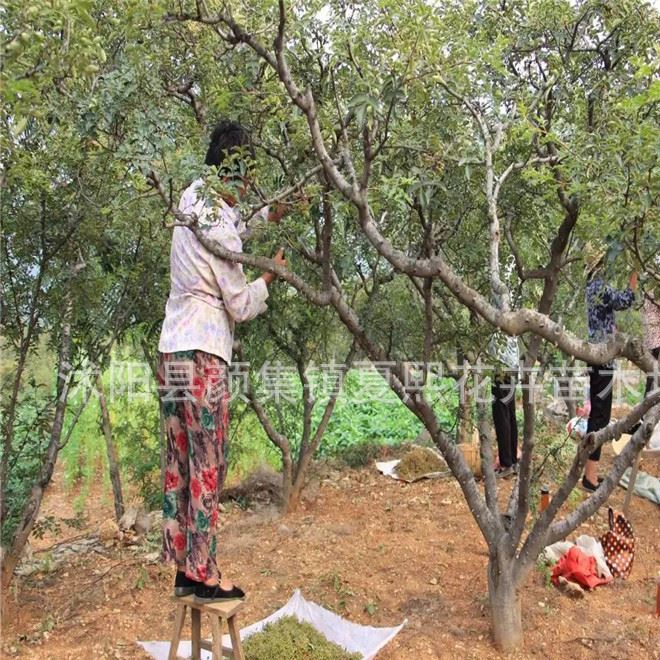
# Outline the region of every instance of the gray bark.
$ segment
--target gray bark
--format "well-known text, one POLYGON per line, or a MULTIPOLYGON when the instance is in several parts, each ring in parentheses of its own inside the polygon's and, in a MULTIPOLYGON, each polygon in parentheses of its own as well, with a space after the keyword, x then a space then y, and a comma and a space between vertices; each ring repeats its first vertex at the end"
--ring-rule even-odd
POLYGON ((511 557, 505 558, 495 555, 490 558, 488 569, 488 583, 492 628, 494 641, 499 650, 506 653, 520 647, 523 638, 520 594, 517 582, 511 572, 511 557))
POLYGON ((115 514, 118 522, 124 513, 124 507, 119 466, 117 456, 116 448, 113 440, 111 423, 101 376, 99 373, 96 380, 96 385, 99 398, 99 402, 101 413, 101 420, 103 432, 106 444, 109 472, 112 486, 115 514))

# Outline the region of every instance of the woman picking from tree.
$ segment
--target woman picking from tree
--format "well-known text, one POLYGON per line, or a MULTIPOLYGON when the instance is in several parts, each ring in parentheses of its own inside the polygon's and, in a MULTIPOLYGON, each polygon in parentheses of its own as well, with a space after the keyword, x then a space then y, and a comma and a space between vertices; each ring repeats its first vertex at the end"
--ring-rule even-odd
MULTIPOLYGON (((167 437, 167 458, 164 489, 163 560, 176 563, 175 596, 194 594, 196 599, 203 602, 244 597, 244 592, 221 574, 216 563, 216 539, 219 497, 227 470, 228 392, 228 366, 231 362, 235 322, 247 321, 266 311, 269 286, 276 277, 267 271, 252 282, 247 282, 241 264, 219 258, 204 247, 189 227, 177 226, 173 231, 170 261, 170 291, 159 343, 158 379, 167 437)), ((251 155, 250 139, 246 130, 236 122, 222 121, 213 131, 205 162, 217 168, 226 190, 216 204, 204 192, 204 179, 195 180, 183 193, 178 207, 183 213, 196 216, 206 236, 231 251, 242 252, 242 239, 250 233, 239 215, 236 198, 244 195, 249 182, 244 158, 251 155)), ((263 210, 261 217, 276 222, 285 214, 281 203, 273 213, 263 210)), ((286 265, 281 249, 273 258, 278 265, 286 265)))
MULTIPOLYGON (((628 309, 634 301, 637 284, 637 273, 633 272, 630 277, 628 289, 620 291, 613 288, 604 280, 604 272, 605 251, 589 246, 586 252, 587 274, 586 295, 589 343, 607 342, 615 333, 615 311, 628 309)), ((587 427, 587 433, 605 428, 610 422, 612 403, 612 389, 614 362, 603 365, 588 364, 590 391, 590 410, 587 427)), ((601 446, 591 454, 586 462, 582 485, 585 490, 592 492, 596 490, 601 480, 598 476, 598 464, 601 453, 601 446)))

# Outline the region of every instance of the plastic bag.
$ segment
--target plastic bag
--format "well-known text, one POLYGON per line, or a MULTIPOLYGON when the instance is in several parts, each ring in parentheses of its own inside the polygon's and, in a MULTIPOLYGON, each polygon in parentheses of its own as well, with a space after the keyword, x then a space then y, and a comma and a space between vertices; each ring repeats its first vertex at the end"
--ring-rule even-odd
POLYGON ((586 434, 587 428, 588 419, 585 417, 575 417, 568 421, 566 426, 566 430, 568 434, 573 435, 581 439, 586 434))
POLYGON ((560 541, 545 547, 541 554, 544 559, 552 563, 556 563, 573 547, 577 545, 585 555, 594 557, 596 564, 598 575, 603 578, 612 579, 612 574, 606 562, 605 555, 602 545, 596 538, 586 535, 581 535, 576 539, 575 543, 568 541, 560 541))

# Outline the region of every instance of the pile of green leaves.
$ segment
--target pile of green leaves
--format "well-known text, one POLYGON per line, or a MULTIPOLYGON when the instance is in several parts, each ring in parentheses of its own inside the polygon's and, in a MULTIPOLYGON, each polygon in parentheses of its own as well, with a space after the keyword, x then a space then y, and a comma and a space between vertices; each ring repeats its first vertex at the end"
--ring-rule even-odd
POLYGON ((309 623, 301 622, 291 615, 280 619, 276 622, 266 625, 262 631, 251 636, 243 644, 246 660, 272 660, 276 658, 280 660, 357 660, 361 659, 361 654, 347 652, 337 645, 329 641, 309 623))
POLYGON ((414 447, 404 455, 397 467, 397 473, 402 479, 412 480, 431 473, 446 469, 446 466, 440 458, 433 451, 423 447, 414 447))

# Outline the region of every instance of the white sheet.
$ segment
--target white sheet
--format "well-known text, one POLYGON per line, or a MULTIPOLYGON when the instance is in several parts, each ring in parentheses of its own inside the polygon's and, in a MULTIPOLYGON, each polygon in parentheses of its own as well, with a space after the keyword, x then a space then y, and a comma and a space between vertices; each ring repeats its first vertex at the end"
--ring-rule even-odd
MULTIPOLYGON (((304 599, 300 590, 296 590, 291 598, 283 607, 264 619, 240 630, 240 636, 243 641, 251 635, 262 630, 265 625, 286 616, 293 615, 301 621, 310 623, 329 640, 343 647, 348 651, 361 653, 364 660, 371 660, 401 629, 407 623, 406 619, 397 627, 372 627, 353 623, 314 603, 304 599)), ((156 660, 167 660, 170 643, 165 641, 137 642, 156 660)), ((191 656, 191 642, 183 641, 179 644, 178 655, 185 658, 191 656)), ((230 635, 224 635, 222 642, 224 647, 231 647, 230 635)), ((201 656, 202 660, 211 660, 212 654, 202 649, 201 656)))

